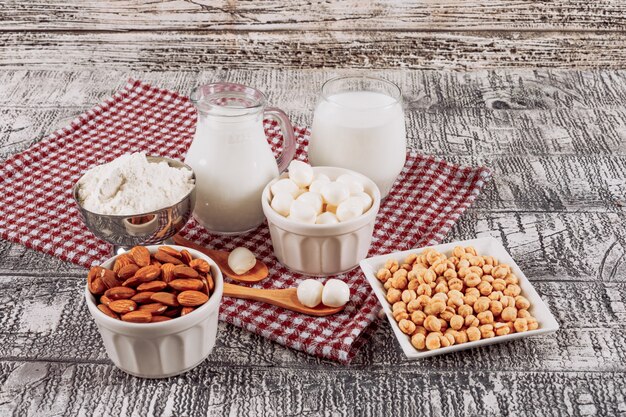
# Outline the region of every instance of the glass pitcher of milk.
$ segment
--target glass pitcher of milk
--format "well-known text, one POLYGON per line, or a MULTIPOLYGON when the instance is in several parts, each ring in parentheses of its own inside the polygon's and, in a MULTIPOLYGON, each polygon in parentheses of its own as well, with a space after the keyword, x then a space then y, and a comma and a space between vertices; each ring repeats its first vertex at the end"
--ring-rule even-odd
POLYGON ((333 166, 351 169, 369 177, 378 185, 382 198, 387 195, 406 162, 406 133, 404 116, 401 100, 401 92, 398 86, 384 79, 364 76, 348 76, 331 79, 323 85, 320 98, 315 111, 308 153, 310 163, 315 166, 333 166))
POLYGON ((194 212, 195 219, 210 232, 224 234, 242 233, 254 229, 264 221, 261 200, 262 191, 265 185, 287 168, 295 153, 295 141, 293 128, 286 114, 279 109, 266 107, 266 98, 261 92, 253 88, 239 84, 221 82, 198 86, 189 97, 197 108, 198 118, 194 139, 187 153, 185 163, 194 169, 196 177, 196 200, 194 212), (284 140, 282 155, 276 160, 266 137, 263 124, 264 118, 276 120, 281 127, 284 140))

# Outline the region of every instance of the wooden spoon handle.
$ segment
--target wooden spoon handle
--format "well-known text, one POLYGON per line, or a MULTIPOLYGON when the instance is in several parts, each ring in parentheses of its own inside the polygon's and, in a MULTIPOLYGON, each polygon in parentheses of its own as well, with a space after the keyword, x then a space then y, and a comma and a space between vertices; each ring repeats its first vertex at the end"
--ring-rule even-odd
POLYGON ((224 288, 223 292, 224 296, 228 296, 236 298, 247 299, 264 302, 273 305, 301 313, 314 316, 326 316, 334 314, 344 309, 344 307, 336 307, 336 308, 320 305, 314 308, 310 308, 305 306, 300 303, 297 297, 297 288, 277 289, 265 289, 251 288, 228 283, 224 283, 224 288))

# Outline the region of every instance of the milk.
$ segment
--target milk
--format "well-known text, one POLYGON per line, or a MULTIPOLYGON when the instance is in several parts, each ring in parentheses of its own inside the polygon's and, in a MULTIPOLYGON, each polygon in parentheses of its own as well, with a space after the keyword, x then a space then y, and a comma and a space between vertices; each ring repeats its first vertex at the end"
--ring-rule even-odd
POLYGON ((383 197, 388 194, 396 178, 401 171, 406 159, 406 133, 402 106, 397 100, 385 94, 371 91, 350 91, 330 95, 320 101, 315 112, 309 149, 309 160, 313 166, 333 166, 351 169, 369 177, 377 184, 383 197))
POLYGON ((194 141, 188 151, 185 162, 194 169, 196 176, 196 200, 194 216, 199 223, 210 231, 220 233, 238 233, 255 228, 264 221, 261 200, 262 191, 266 184, 279 174, 275 159, 267 141, 262 122, 262 113, 234 117, 223 117, 211 115, 199 115, 194 141))

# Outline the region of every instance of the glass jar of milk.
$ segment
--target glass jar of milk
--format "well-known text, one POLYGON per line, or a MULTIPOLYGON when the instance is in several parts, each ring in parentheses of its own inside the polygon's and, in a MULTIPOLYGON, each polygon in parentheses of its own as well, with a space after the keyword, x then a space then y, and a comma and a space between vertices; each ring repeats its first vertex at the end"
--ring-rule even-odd
POLYGON ((369 177, 378 185, 382 198, 387 195, 406 162, 406 130, 399 86, 384 79, 364 76, 349 76, 331 79, 323 85, 319 102, 315 111, 308 154, 311 164, 317 166, 333 166, 351 169, 369 177))
POLYGON ((241 84, 220 82, 200 86, 193 91, 190 97, 197 109, 198 117, 194 139, 187 153, 185 161, 196 173, 196 201, 193 214, 195 219, 210 232, 224 234, 242 233, 255 228, 264 221, 261 196, 265 185, 287 168, 295 153, 295 140, 293 128, 286 114, 279 109, 266 107, 266 98, 260 91, 241 84), (276 160, 266 137, 263 124, 264 118, 275 119, 281 127, 284 141, 282 155, 276 160))

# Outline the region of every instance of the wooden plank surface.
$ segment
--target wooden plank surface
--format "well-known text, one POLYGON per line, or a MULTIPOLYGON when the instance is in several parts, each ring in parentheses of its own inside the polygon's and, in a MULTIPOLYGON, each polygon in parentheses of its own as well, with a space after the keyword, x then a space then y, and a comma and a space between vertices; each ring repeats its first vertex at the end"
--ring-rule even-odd
POLYGON ((480 415, 484 416, 525 415, 529 408, 539 415, 618 415, 623 412, 625 375, 618 372, 511 372, 487 373, 483 371, 466 372, 448 371, 424 373, 420 371, 387 369, 371 372, 358 372, 342 369, 329 372, 319 368, 299 369, 276 369, 269 373, 266 367, 233 367, 229 365, 195 369, 183 377, 172 378, 167 384, 148 383, 119 373, 105 365, 38 362, 1 361, 0 366, 5 392, 0 399, 0 412, 32 414, 46 410, 56 413, 95 415, 125 415, 222 416, 245 415, 263 416, 312 415, 360 416, 365 415, 480 415), (241 390, 232 390, 233 386, 246 387, 241 390), (541 395, 537 395, 536 387, 541 387, 541 395))
POLYGON ((197 71, 209 68, 354 68, 463 69, 479 68, 528 67, 623 68, 626 61, 626 32, 517 32, 501 31, 393 32, 381 37, 375 32, 339 31, 335 32, 291 31, 242 32, 238 31, 208 32, 199 30, 187 31, 141 31, 130 34, 113 32, 21 32, 0 32, 0 68, 13 69, 28 68, 68 68, 84 69, 98 67, 103 70, 122 69, 142 71, 197 71))
POLYGON ((395 30, 416 31, 499 30, 564 30, 623 31, 626 27, 626 6, 618 0, 602 0, 591 2, 583 0, 525 1, 497 0, 477 0, 462 2, 451 0, 428 1, 424 0, 390 1, 351 0, 338 2, 297 0, 287 2, 272 0, 260 2, 250 1, 196 1, 166 0, 156 4, 150 1, 124 0, 51 1, 37 0, 26 2, 18 0, 1 0, 0 5, 0 30, 80 30, 84 31, 187 30, 237 30, 258 31, 281 30, 326 30, 330 31, 349 30, 378 31, 395 30))
MULTIPOLYGON (((623 203, 626 180, 624 128, 625 71, 497 70, 466 73, 400 70, 374 72, 400 83, 404 92, 411 148, 462 163, 486 164, 494 170, 494 181, 448 236, 450 240, 490 235, 502 240, 550 307, 561 327, 559 333, 415 362, 405 360, 386 321, 379 322, 351 366, 346 367, 292 351, 229 325, 220 324, 218 343, 211 357, 191 373, 159 382, 130 378, 110 364, 81 297, 85 270, 5 241, 0 242, 0 391, 0 415, 245 415, 469 415, 618 415, 626 411, 624 387, 626 374, 626 232, 623 203)), ((320 83, 342 70, 258 70, 216 69, 196 72, 168 72, 88 69, 44 70, 34 68, 0 71, 0 159, 23 149, 113 93, 131 76, 186 92, 201 81, 228 80, 265 87, 272 103, 285 109, 296 124, 309 125, 320 83)))

